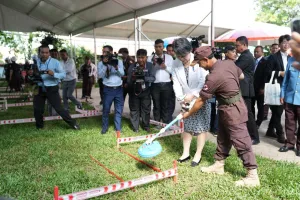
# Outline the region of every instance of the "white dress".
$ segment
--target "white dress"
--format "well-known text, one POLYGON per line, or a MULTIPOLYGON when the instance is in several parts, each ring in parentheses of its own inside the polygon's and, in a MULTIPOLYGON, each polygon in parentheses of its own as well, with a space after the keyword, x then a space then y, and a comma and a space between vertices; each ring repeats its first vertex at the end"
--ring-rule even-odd
MULTIPOLYGON (((211 104, 206 101, 202 107, 202 108, 198 110, 195 114, 186 119, 184 119, 184 131, 190 133, 195 136, 198 136, 200 133, 207 132, 210 130, 210 126, 211 108, 211 104)), ((189 72, 188 68, 185 68, 185 73, 187 81, 187 85, 188 83, 189 72)))

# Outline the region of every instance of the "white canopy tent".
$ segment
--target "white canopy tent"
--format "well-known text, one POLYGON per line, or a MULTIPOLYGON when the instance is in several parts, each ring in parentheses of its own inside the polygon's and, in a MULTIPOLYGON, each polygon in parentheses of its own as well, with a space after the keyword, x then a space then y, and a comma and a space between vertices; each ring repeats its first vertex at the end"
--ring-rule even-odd
MULTIPOLYGON (((188 36, 191 31, 195 28, 191 35, 194 36, 205 35, 205 41, 209 40, 210 26, 201 25, 193 24, 172 22, 168 21, 148 19, 144 18, 140 18, 142 27, 141 26, 141 30, 147 38, 142 36, 142 40, 148 41, 147 37, 148 38, 153 41, 156 39, 161 38, 161 39, 174 36, 188 36)), ((97 37, 112 39, 131 40, 135 40, 134 29, 134 20, 129 20, 127 21, 102 27, 95 29, 95 33, 97 37)), ((232 29, 217 27, 215 27, 215 33, 216 37, 232 29)), ((91 30, 80 35, 80 37, 93 37, 93 31, 91 30)))
POLYGON ((1 15, 0 26, 1 30, 25 32, 32 32, 43 29, 46 29, 60 35, 79 34, 93 29, 94 28, 101 27, 112 24, 142 16, 155 12, 193 2, 197 0, 0 0, 0 17, 1 15))
MULTIPOLYGON (((59 35, 75 35, 101 27, 132 19, 163 10, 193 2, 198 0, 83 0, 13 0, 0 0, 0 30, 27 32, 33 32, 41 30, 51 31, 59 35)), ((141 35, 137 33, 137 29, 134 27, 135 40, 141 41, 141 35)), ((95 37, 97 33, 93 32, 95 52, 95 61, 96 59, 96 42, 95 37)), ((137 20, 135 20, 135 27, 137 27, 137 20)))

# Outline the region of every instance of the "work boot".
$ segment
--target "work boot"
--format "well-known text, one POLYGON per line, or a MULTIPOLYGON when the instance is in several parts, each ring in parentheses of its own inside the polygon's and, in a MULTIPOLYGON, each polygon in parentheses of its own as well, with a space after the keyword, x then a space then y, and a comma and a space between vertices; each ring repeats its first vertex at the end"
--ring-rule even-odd
POLYGON ((219 160, 221 161, 214 161, 216 162, 212 165, 207 167, 201 167, 201 172, 208 173, 213 173, 220 174, 220 175, 224 174, 224 167, 225 161, 223 160, 219 160))
POLYGON ((241 180, 235 182, 235 185, 239 187, 253 187, 260 186, 260 183, 259 178, 257 173, 257 169, 249 169, 246 177, 241 179, 241 180))

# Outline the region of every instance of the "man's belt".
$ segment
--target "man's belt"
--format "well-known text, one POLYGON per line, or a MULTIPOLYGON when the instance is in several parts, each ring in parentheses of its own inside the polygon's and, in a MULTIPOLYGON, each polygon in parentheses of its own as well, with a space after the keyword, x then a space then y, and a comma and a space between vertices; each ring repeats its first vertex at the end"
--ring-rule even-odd
POLYGON ((218 100, 219 105, 230 105, 235 103, 239 101, 241 97, 241 92, 239 92, 239 93, 232 97, 228 98, 217 97, 217 102, 218 100))
POLYGON ((117 89, 123 86, 110 86, 104 85, 104 87, 115 89, 117 89))

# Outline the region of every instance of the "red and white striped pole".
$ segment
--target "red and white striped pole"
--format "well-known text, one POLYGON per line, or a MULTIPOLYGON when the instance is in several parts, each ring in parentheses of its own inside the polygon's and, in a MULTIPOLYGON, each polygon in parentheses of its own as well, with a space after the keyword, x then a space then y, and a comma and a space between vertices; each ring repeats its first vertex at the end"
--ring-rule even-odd
MULTIPOLYGON (((26 118, 24 119, 20 119, 4 120, 0 120, 0 125, 12 124, 29 123, 35 122, 35 118, 26 118)), ((100 116, 101 114, 101 112, 94 110, 90 111, 86 111, 88 112, 84 114, 72 114, 71 117, 74 118, 83 118, 96 116, 100 116)), ((60 120, 62 119, 61 116, 50 116, 48 117, 44 117, 43 120, 46 121, 60 120)))
POLYGON ((174 168, 161 172, 136 179, 124 182, 112 184, 112 185, 105 186, 88 190, 60 196, 58 196, 58 200, 79 200, 91 198, 115 192, 134 187, 139 185, 143 185, 148 183, 153 182, 171 177, 177 176, 177 168, 174 164, 174 168))
MULTIPOLYGON (((121 144, 122 143, 129 143, 139 141, 146 140, 155 136, 157 134, 148 134, 150 135, 145 135, 133 137, 121 138, 117 138, 117 145, 121 144)), ((167 131, 159 135, 157 138, 166 137, 166 136, 175 135, 179 134, 183 132, 183 129, 174 129, 176 130, 167 131)))
POLYGON ((54 200, 59 200, 59 191, 58 186, 55 186, 54 189, 54 200))

